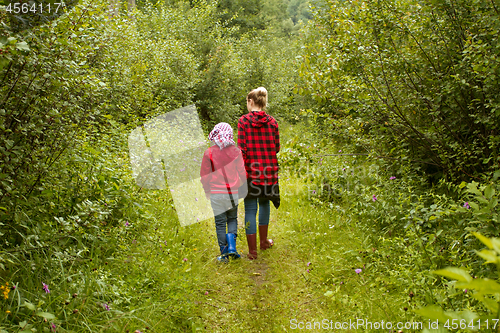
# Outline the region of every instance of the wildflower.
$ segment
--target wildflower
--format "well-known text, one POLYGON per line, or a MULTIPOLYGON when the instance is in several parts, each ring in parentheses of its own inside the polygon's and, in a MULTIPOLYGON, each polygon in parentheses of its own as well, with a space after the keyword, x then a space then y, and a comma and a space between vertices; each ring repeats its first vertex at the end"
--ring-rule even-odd
POLYGON ((343 151, 341 150, 339 150, 339 153, 343 151))
POLYGON ((467 293, 468 291, 468 289, 466 289, 465 288, 464 293, 467 293))
POLYGON ((468 202, 465 202, 463 206, 464 208, 469 209, 470 209, 470 206, 468 202))
POLYGON ((310 273, 310 271, 311 270, 307 269, 307 272, 310 273))
POLYGON ((198 198, 195 198, 195 201, 198 201, 198 198))
POLYGON ((51 323, 51 330, 52 332, 56 332, 56 330, 57 326, 53 323, 51 323))
POLYGON ((7 281, 5 285, 6 286, 0 286, 0 290, 2 290, 4 299, 8 299, 9 291, 10 293, 10 288, 8 287, 9 283, 7 281))
POLYGON ((345 168, 341 169, 344 171, 347 169, 345 168))
POLYGON ((104 303, 103 306, 106 310, 106 311, 110 311, 109 305, 106 303, 104 303))
POLYGON ((316 194, 316 191, 314 190, 313 189, 312 194, 316 194))
POLYGON ((392 176, 388 179, 393 180, 397 178, 394 176, 392 176))
POLYGON ((125 224, 125 226, 129 226, 130 225, 128 221, 126 221, 125 224))
POLYGON ((375 202, 377 199, 376 195, 373 195, 372 198, 373 201, 375 202))
POLYGON ((11 311, 7 310, 6 309, 6 313, 9 314, 11 313, 11 311))
POLYGON ((187 258, 183 258, 183 261, 186 262, 189 260, 187 258))
POLYGON ((210 293, 207 291, 206 290, 205 295, 208 295, 210 293))
POLYGON ((360 269, 355 269, 355 271, 358 275, 359 274, 363 271, 360 269))
POLYGON ((309 266, 313 263, 309 262, 308 261, 307 266, 309 266))
POLYGON ((42 282, 43 288, 43 289, 46 293, 50 293, 50 291, 48 285, 42 282))

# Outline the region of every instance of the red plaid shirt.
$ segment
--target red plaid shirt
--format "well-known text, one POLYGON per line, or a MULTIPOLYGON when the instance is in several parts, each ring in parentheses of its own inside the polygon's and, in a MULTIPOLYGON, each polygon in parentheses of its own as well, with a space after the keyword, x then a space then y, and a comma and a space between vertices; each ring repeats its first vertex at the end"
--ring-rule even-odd
POLYGON ((280 144, 278 124, 274 118, 263 111, 253 111, 240 117, 238 124, 238 145, 242 152, 248 177, 255 185, 275 185, 278 181, 278 165, 277 154, 280 149, 280 144))

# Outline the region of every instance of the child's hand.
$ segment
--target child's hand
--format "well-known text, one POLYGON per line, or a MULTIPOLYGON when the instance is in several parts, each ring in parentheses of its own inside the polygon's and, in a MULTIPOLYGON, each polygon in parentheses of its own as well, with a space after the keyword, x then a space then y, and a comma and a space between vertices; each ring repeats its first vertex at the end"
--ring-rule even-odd
POLYGON ((210 192, 206 193, 205 193, 207 200, 210 200, 210 192))

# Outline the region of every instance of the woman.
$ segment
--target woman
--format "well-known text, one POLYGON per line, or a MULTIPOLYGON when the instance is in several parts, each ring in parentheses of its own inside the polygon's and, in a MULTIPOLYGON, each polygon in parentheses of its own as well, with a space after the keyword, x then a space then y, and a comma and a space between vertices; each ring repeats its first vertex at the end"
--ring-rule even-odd
POLYGON ((249 113, 240 117, 238 124, 238 145, 241 150, 245 164, 248 182, 248 193, 244 200, 245 208, 245 226, 249 252, 248 258, 252 260, 257 258, 256 227, 256 220, 257 210, 259 210, 259 237, 261 250, 265 250, 273 246, 273 241, 267 238, 270 213, 270 200, 277 209, 280 203, 278 179, 278 164, 277 157, 280 147, 278 124, 274 118, 265 112, 267 104, 267 91, 263 86, 251 91, 247 96, 247 108, 249 113))

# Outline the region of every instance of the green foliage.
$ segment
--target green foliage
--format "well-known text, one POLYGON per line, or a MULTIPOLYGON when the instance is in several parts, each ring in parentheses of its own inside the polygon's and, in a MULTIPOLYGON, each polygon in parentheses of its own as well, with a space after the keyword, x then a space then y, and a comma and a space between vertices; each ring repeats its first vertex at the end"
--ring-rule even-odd
MULTIPOLYGON (((433 319, 438 319, 442 327, 449 329, 458 329, 456 328, 471 330, 492 331, 498 326, 498 320, 500 296, 500 284, 494 280, 486 278, 473 278, 464 268, 449 267, 435 271, 432 273, 449 278, 456 289, 464 289, 468 293, 472 291, 471 296, 482 304, 488 313, 476 313, 467 309, 463 311, 445 311, 439 306, 434 305, 419 309, 416 312, 421 315, 433 319)), ((486 260, 485 264, 491 263, 500 268, 500 240, 497 238, 488 238, 478 233, 473 235, 489 248, 476 253, 477 255, 486 260)))
MULTIPOLYGON (((22 29, 0 26, 0 280, 1 285, 11 288, 6 298, 0 295, 0 331, 51 331, 54 324, 57 330, 112 332, 156 327, 159 331, 188 330, 199 326, 196 309, 201 263, 212 259, 203 251, 196 251, 196 244, 201 238, 201 229, 179 228, 172 200, 168 194, 160 191, 145 191, 137 187, 131 175, 127 149, 127 134, 148 119, 188 104, 197 103, 205 126, 225 120, 234 124, 243 112, 246 92, 263 84, 270 92, 270 112, 278 116, 288 116, 297 107, 290 91, 296 74, 291 61, 295 55, 296 43, 276 38, 277 33, 237 36, 236 30, 219 24, 216 5, 205 2, 185 2, 139 3, 140 11, 109 16, 109 1, 82 1, 62 15, 45 24, 34 23, 22 29), (191 258, 199 260, 200 265, 191 265, 191 258), (45 283, 51 292, 44 290, 45 283)), ((7 16, 0 9, 1 20, 7 16)))
POLYGON ((317 102, 316 110, 336 117, 366 124, 363 135, 371 142, 369 149, 380 155, 404 156, 427 162, 423 171, 430 175, 439 172, 468 180, 498 165, 499 119, 498 80, 498 13, 492 1, 466 0, 452 4, 447 1, 419 1, 405 0, 393 2, 389 1, 361 2, 331 1, 316 4, 314 19, 304 31, 308 40, 304 49, 300 73, 303 79, 296 90, 317 102))

